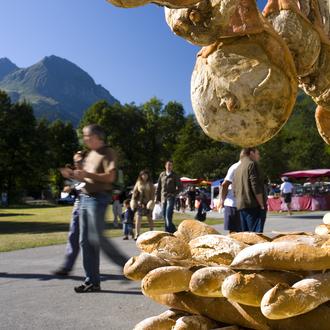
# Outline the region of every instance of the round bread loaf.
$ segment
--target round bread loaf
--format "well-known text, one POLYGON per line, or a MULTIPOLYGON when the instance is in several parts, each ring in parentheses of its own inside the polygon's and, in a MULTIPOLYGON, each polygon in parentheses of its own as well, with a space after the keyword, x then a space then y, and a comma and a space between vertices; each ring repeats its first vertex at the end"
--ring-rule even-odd
POLYGON ((189 242, 190 249, 191 251, 192 259, 201 264, 208 265, 229 265, 236 255, 243 249, 248 245, 243 243, 224 235, 203 235, 205 236, 198 237, 194 239, 189 242))
POLYGON ((286 283, 291 284, 301 279, 298 275, 288 272, 264 271, 265 272, 257 273, 243 274, 239 272, 227 277, 223 282, 221 289, 223 296, 232 301, 242 304, 252 306, 259 307, 262 299, 265 293, 279 283, 286 283))
POLYGON ((162 238, 161 238, 152 253, 166 260, 170 261, 187 260, 191 261, 191 255, 189 245, 184 241, 174 236, 166 236, 162 238))
POLYGON ((146 253, 142 253, 138 256, 134 256, 129 259, 124 266, 123 272, 126 277, 130 279, 135 281, 142 280, 147 273, 154 269, 165 266, 170 265, 166 261, 157 256, 146 253))
POLYGON ((313 271, 329 269, 330 267, 330 248, 321 248, 299 243, 284 241, 286 242, 272 242, 262 243, 247 247, 237 255, 230 266, 234 269, 250 269, 289 270, 313 271))
POLYGON ((141 251, 151 253, 157 246, 161 238, 168 236, 173 236, 173 234, 167 232, 161 231, 149 231, 140 235, 137 240, 136 243, 137 246, 141 251))
POLYGON ((321 41, 318 31, 314 28, 312 23, 304 16, 298 6, 297 2, 290 0, 269 0, 263 12, 264 16, 269 20, 275 30, 284 40, 288 46, 293 56, 298 76, 305 76, 311 73, 315 68, 321 48, 321 41))
POLYGON ((213 329, 217 326, 216 322, 206 317, 199 315, 191 315, 187 316, 184 316, 178 319, 175 324, 172 328, 172 330, 209 330, 213 329))
POLYGON ((324 224, 329 225, 330 225, 330 212, 329 212, 324 215, 322 220, 324 224))
POLYGON ((196 295, 200 296, 209 297, 222 297, 221 286, 226 277, 230 276, 235 272, 228 267, 224 266, 215 266, 213 267, 207 267, 200 269, 193 273, 190 282, 189 287, 191 292, 196 295))
POLYGON ((184 220, 179 224, 177 232, 174 233, 175 236, 183 240, 188 243, 193 239, 202 236, 209 234, 220 234, 217 230, 210 226, 202 222, 195 220, 184 220))
POLYGON ((143 279, 141 285, 143 293, 147 295, 158 295, 189 290, 189 284, 192 274, 190 270, 184 267, 176 266, 167 266, 155 269, 149 272, 143 279))
POLYGON ((205 133, 214 139, 246 147, 251 147, 264 143, 273 137, 281 128, 290 116, 295 101, 297 89, 296 73, 291 55, 287 47, 281 39, 265 24, 264 32, 237 39, 233 38, 222 39, 218 45, 203 49, 197 59, 191 82, 191 95, 193 108, 198 122, 205 133))
MULTIPOLYGON (((301 82, 300 85, 308 95, 310 95, 313 99, 319 106, 327 108, 330 103, 330 82, 328 78, 330 74, 330 44, 322 43, 321 51, 319 57, 316 68, 312 73, 307 76, 300 79, 301 82)), ((321 114, 320 113, 315 115, 323 118, 322 119, 326 118, 327 113, 321 114)), ((318 117, 316 117, 317 124, 322 126, 322 120, 318 121, 318 117)), ((325 123, 324 126, 328 124, 325 123)))
POLYGON ((320 305, 330 300, 330 271, 323 274, 316 274, 297 282, 291 287, 286 284, 278 284, 273 288, 266 292, 261 302, 261 311, 268 319, 283 319, 306 313, 316 308, 320 305))
MULTIPOLYGON (((317 127, 319 134, 322 138, 327 144, 330 144, 330 108, 329 106, 325 107, 321 106, 318 106, 315 113, 315 119, 317 127)), ((329 216, 326 221, 330 221, 329 216)))
POLYGON ((236 233, 230 233, 229 236, 234 239, 235 239, 248 245, 252 245, 265 242, 271 241, 271 238, 268 237, 260 233, 250 232, 238 232, 236 233))
POLYGON ((322 224, 320 225, 319 225, 315 228, 315 232, 317 235, 324 236, 328 236, 330 233, 330 225, 322 224))
POLYGON ((165 8, 165 17, 168 25, 175 34, 185 39, 193 44, 201 46, 207 46, 219 40, 219 38, 235 35, 258 33, 263 30, 262 25, 259 21, 258 11, 254 8, 251 11, 251 7, 255 7, 255 3, 250 0, 246 1, 232 0, 228 1, 214 0, 204 0, 189 8, 177 9, 173 9, 165 8), (242 11, 244 14, 237 18, 242 11), (248 6, 249 10, 245 10, 248 6), (244 22, 242 22, 242 17, 244 22))
POLYGON ((188 313, 176 310, 169 310, 156 316, 150 317, 144 320, 137 324, 134 328, 134 330, 171 330, 174 325, 175 325, 176 321, 176 320, 185 315, 188 315, 188 313))

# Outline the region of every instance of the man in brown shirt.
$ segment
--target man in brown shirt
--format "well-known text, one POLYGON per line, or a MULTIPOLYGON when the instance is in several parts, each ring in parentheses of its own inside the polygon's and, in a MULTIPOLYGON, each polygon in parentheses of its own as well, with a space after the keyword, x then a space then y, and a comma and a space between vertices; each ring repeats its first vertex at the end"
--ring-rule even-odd
POLYGON ((110 259, 122 267, 128 258, 120 253, 110 241, 103 236, 103 230, 105 226, 105 213, 110 200, 111 185, 114 181, 116 177, 116 158, 113 150, 105 145, 105 134, 103 129, 98 125, 92 124, 83 128, 83 136, 84 144, 88 147, 90 151, 85 159, 82 170, 75 170, 70 176, 73 178, 86 183, 82 189, 80 204, 80 246, 82 251, 83 265, 86 276, 84 283, 80 286, 74 288, 77 293, 96 291, 100 291, 100 247, 110 259))
POLYGON ((263 232, 263 228, 266 215, 266 203, 264 189, 264 184, 263 175, 257 162, 259 161, 260 157, 259 151, 255 148, 246 148, 242 150, 241 155, 242 156, 240 165, 237 167, 234 175, 233 186, 237 207, 240 213, 241 223, 243 231, 258 232, 263 232))

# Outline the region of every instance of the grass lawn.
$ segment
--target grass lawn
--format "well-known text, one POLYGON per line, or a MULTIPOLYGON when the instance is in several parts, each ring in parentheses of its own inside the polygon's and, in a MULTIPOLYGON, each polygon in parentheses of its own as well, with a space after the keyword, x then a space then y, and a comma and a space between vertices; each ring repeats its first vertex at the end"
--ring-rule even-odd
MULTIPOLYGON (((72 206, 50 207, 29 207, 21 206, 16 208, 0 209, 0 252, 11 251, 21 249, 58 244, 66 243, 71 215, 72 206)), ((105 236, 112 237, 122 236, 122 230, 113 228, 111 223, 108 223, 108 228, 105 236)), ((191 218, 187 215, 174 213, 174 222, 177 226, 182 220, 191 218)), ((155 230, 164 230, 164 225, 163 221, 155 221, 155 230)), ((222 223, 222 220, 210 218, 206 220, 206 224, 217 224, 222 223)), ((142 231, 143 232, 148 230, 147 220, 143 218, 142 231)), ((108 207, 107 219, 111 220, 113 219, 111 207, 108 207)))

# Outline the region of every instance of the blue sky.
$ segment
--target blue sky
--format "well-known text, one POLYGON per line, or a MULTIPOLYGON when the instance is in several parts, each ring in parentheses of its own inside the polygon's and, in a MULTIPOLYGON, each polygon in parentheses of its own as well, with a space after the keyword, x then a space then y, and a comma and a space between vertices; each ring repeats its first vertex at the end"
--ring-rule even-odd
POLYGON ((190 80, 196 57, 199 48, 174 35, 167 25, 165 21, 163 8, 153 5, 130 9, 123 9, 115 7, 104 0, 0 0, 0 28, 1 34, 0 57, 7 57, 20 67, 27 67, 40 60, 45 56, 56 55, 72 61, 90 74, 98 84, 102 84, 115 97, 122 103, 134 102, 140 104, 155 96, 165 103, 174 99, 183 104, 187 113, 192 112, 190 97, 190 80))

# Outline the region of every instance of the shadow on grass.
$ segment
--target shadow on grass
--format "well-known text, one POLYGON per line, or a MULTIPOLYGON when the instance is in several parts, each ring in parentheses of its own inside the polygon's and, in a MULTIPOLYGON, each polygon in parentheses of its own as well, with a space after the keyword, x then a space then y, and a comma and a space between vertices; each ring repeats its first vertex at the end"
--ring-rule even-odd
MULTIPOLYGON (((47 208, 51 208, 67 206, 67 205, 48 204, 39 204, 41 205, 35 204, 34 205, 28 204, 13 204, 8 207, 2 209, 5 209, 3 210, 20 209, 34 209, 47 208)), ((69 205, 68 207, 73 207, 69 205)), ((0 210, 1 212, 1 207, 0 210)))
POLYGON ((0 213, 0 217, 6 217, 21 216, 33 216, 34 214, 18 213, 0 213))
MULTIPOLYGON (((115 228, 114 224, 112 220, 107 220, 106 223, 106 229, 115 229, 120 230, 124 227, 122 226, 124 225, 120 224, 116 227, 115 228)), ((155 221, 153 222, 155 230, 165 230, 161 228, 164 228, 164 221, 155 221)), ((141 228, 149 228, 149 224, 146 220, 141 223, 141 228)), ((133 228, 134 230, 134 225, 133 228)))
POLYGON ((18 222, 4 221, 0 221, 0 234, 10 234, 29 233, 33 233, 37 234, 41 233, 60 232, 64 232, 69 230, 69 224, 65 223, 47 222, 48 223, 36 222, 23 222, 25 221, 18 222))

